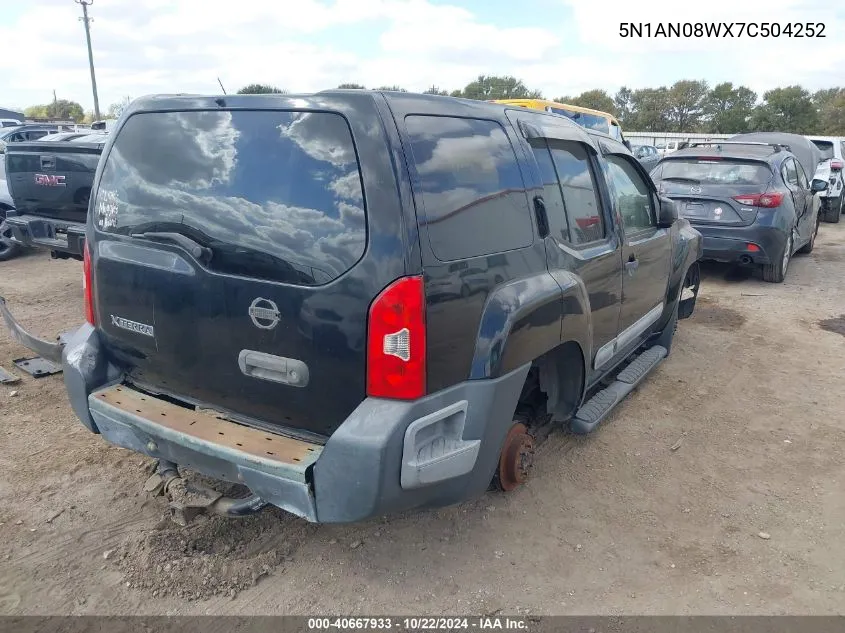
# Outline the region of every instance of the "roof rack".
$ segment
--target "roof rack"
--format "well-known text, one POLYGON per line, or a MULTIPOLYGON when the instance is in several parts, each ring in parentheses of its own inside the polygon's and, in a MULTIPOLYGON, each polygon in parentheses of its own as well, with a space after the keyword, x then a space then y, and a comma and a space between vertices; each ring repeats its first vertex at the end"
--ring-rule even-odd
POLYGON ((756 146, 762 146, 771 147, 774 152, 784 151, 791 151, 789 145, 778 143, 771 143, 748 141, 743 141, 715 140, 713 141, 705 141, 691 142, 687 147, 708 146, 733 145, 756 146))

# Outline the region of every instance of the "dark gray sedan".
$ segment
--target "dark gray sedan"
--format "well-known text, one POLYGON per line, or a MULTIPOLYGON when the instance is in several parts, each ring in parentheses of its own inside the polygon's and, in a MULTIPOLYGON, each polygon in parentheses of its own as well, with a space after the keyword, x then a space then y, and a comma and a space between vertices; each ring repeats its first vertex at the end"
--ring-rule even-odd
POLYGON ((779 283, 784 280, 792 255, 797 252, 808 253, 812 251, 819 224, 819 200, 816 192, 824 190, 828 183, 821 180, 809 180, 815 169, 805 168, 787 144, 756 140, 754 141, 724 141, 692 146, 664 157, 652 171, 651 175, 662 194, 676 201, 679 215, 687 218, 703 236, 704 248, 703 259, 761 267, 764 281, 779 283))

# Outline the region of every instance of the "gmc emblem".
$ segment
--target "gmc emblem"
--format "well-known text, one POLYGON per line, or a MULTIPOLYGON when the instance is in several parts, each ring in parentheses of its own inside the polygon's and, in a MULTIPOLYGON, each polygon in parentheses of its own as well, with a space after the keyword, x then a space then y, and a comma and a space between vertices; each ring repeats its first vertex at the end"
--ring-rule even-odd
POLYGON ((35 174, 35 182, 37 185, 54 187, 66 187, 65 176, 61 175, 57 175, 35 174))

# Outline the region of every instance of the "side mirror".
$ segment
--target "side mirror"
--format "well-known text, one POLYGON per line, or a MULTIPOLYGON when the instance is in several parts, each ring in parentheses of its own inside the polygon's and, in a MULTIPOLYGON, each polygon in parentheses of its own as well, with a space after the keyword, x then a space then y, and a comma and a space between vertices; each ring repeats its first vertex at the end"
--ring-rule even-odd
POLYGON ((818 179, 813 179, 811 185, 811 191, 816 192, 820 192, 825 191, 828 187, 828 183, 826 180, 818 179))
POLYGON ((660 204, 658 214, 658 228, 670 228, 678 218, 678 214, 676 205, 674 201, 668 198, 662 197, 659 198, 660 204))
POLYGON ((626 139, 624 141, 623 139, 623 144, 630 152, 631 150, 631 142, 626 139))

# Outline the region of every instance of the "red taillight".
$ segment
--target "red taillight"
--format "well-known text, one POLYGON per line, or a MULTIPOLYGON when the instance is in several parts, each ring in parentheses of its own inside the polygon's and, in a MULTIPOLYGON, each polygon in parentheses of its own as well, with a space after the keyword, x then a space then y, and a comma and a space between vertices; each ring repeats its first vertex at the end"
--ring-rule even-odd
POLYGON ((782 203, 784 194, 781 192, 770 192, 759 194, 746 194, 734 197, 735 200, 744 205, 768 208, 776 208, 782 203))
POLYGON ((399 399, 414 399, 423 396, 426 390, 426 336, 424 282, 421 276, 399 278, 382 291, 369 307, 367 354, 367 395, 373 397, 399 399))
POLYGON ((83 286, 86 320, 90 325, 96 325, 96 320, 93 301, 93 285, 91 271, 91 262, 90 249, 86 240, 84 248, 83 261, 83 286))
POLYGON ((842 161, 838 160, 831 160, 830 167, 831 171, 841 171, 845 165, 842 161))

